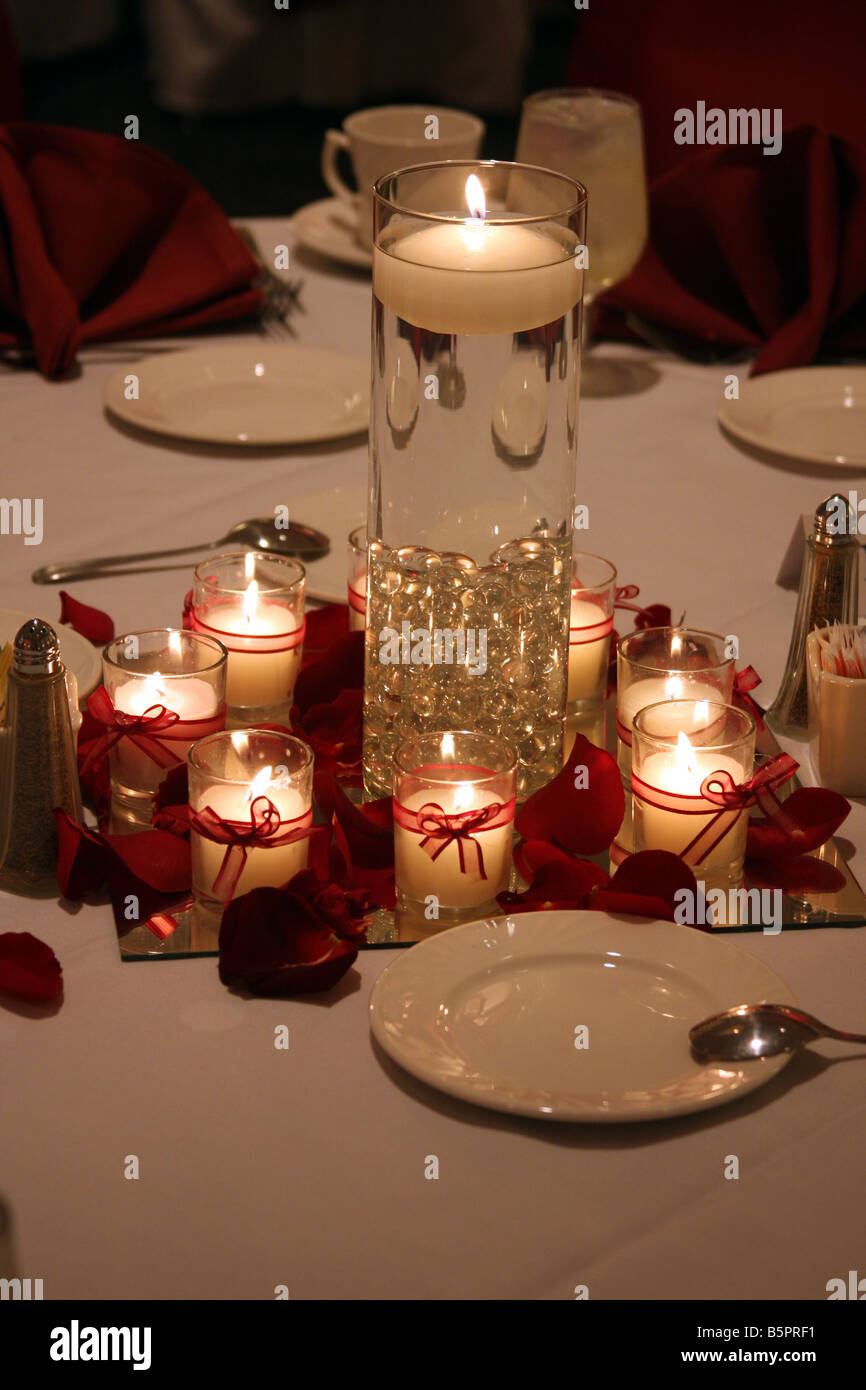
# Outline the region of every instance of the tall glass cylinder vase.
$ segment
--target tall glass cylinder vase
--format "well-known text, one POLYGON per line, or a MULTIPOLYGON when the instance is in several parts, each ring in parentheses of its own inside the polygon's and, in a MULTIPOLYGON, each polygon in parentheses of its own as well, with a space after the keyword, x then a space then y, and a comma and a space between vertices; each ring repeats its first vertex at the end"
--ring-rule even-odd
POLYGON ((566 701, 586 203, 585 190, 575 181, 547 170, 511 163, 454 161, 400 170, 378 181, 374 198, 372 403, 370 440, 364 750, 365 789, 370 797, 389 794, 394 753, 401 743, 418 734, 455 728, 502 735, 518 751, 517 799, 523 799, 560 770, 566 701))

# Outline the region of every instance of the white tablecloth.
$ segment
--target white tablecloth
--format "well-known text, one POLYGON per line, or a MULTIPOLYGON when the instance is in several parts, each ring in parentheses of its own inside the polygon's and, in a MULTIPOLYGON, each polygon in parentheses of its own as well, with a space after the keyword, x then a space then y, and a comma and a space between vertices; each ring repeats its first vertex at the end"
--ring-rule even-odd
MULTIPOLYGON (((395 952, 366 951, 333 996, 286 1001, 240 1000, 219 985, 214 959, 121 964, 110 908, 0 895, 0 930, 31 930, 52 945, 63 965, 67 997, 56 1015, 36 1021, 25 1006, 0 1007, 0 1185, 15 1215, 21 1277, 43 1278, 46 1298, 271 1298, 280 1284, 295 1298, 570 1298, 579 1283, 595 1298, 824 1298, 827 1280, 864 1265, 863 1156, 866 1126, 862 1064, 840 1044, 821 1043, 753 1096, 695 1119, 599 1128, 524 1122, 463 1105, 414 1082, 375 1052, 365 1018, 371 986, 395 952), (290 1050, 273 1047, 278 1024, 290 1026, 290 1050), (740 1158, 740 1180, 725 1180, 726 1157, 740 1158), (425 1180, 425 1159, 439 1157, 439 1180, 425 1180), (139 1158, 139 1180, 123 1177, 128 1155, 139 1158)), ((795 598, 773 582, 796 519, 834 490, 863 485, 856 477, 803 466, 794 471, 748 457, 727 443, 714 421, 729 366, 698 366, 624 347, 602 351, 637 363, 648 388, 624 397, 585 400, 581 419, 578 498, 591 508, 586 547, 615 559, 623 582, 639 582, 643 598, 686 610, 689 624, 739 636, 741 653, 765 678, 758 696, 769 701, 784 665, 795 598)), ((364 484, 366 449, 355 444, 249 454, 148 441, 114 427, 101 412, 101 384, 135 351, 111 345, 87 351, 79 378, 59 385, 17 370, 0 372, 4 495, 45 499, 44 545, 27 548, 20 537, 0 537, 1 602, 8 608, 57 613, 57 594, 29 583, 29 572, 45 560, 172 545, 219 535, 233 522, 321 489, 364 484)), ((818 929, 726 938, 772 965, 809 1009, 841 1026, 862 1031, 866 930, 818 929)), ((300 342, 365 357, 369 338, 369 280, 298 256, 307 315, 297 320, 300 342)), ((78 598, 110 610, 119 631, 176 623, 190 573, 177 569, 68 586, 78 598)), ((866 810, 858 803, 844 826, 861 880, 866 876, 866 810)), ((285 226, 260 224, 263 244, 287 239, 285 226)), ((329 528, 326 514, 303 518, 329 528)))

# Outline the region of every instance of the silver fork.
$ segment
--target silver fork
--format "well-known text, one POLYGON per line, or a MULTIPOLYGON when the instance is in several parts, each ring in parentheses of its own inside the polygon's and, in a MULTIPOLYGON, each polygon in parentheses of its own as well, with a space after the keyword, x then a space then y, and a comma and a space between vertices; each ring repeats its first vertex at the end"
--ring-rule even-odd
POLYGON ((296 336, 295 331, 287 321, 287 315, 295 309, 304 312, 299 296, 303 281, 286 281, 276 274, 264 261, 256 241, 249 229, 241 225, 236 225, 236 230, 255 261, 258 269, 257 283, 263 291, 264 297, 261 314, 262 328, 266 336, 276 339, 296 336))

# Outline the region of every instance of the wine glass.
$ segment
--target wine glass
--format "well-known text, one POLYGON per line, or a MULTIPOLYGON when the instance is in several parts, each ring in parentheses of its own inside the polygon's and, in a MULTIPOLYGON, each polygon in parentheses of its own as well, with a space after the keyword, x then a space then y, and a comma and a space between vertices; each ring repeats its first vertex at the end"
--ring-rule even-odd
POLYGON ((584 309, 585 347, 588 343, 594 297, 626 277, 638 262, 648 238, 648 204, 641 111, 638 102, 623 94, 589 88, 543 90, 527 98, 523 105, 516 156, 519 162, 546 167, 579 180, 588 191, 587 243, 588 259, 584 284, 584 309))

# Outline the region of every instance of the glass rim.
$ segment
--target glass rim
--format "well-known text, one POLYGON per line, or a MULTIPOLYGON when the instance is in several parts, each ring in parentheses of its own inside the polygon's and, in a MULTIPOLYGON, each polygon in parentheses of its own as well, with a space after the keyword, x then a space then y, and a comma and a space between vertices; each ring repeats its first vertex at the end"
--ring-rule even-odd
POLYGON ((605 587, 616 580, 618 572, 616 566, 606 558, 592 552, 572 551, 572 558, 573 562, 572 569, 572 593, 591 592, 605 587), (594 584, 585 584, 575 583, 574 576, 574 563, 578 557, 595 560, 607 566, 611 573, 608 579, 594 584))
MULTIPOLYGON (((432 777, 421 770, 429 764, 416 764, 411 767, 404 763, 401 756, 408 748, 425 740, 440 739, 448 732, 454 737, 469 737, 474 739, 485 740, 504 751, 509 761, 508 766, 497 770, 487 769, 488 775, 478 778, 469 779, 472 786, 482 786, 498 778, 516 775, 518 760, 517 750, 511 742, 496 735, 474 730, 442 730, 416 735, 403 741, 396 750, 393 756, 394 772, 406 777, 416 775, 431 786, 454 786, 454 779, 432 777)), ((463 765, 455 762, 455 766, 463 765)))
POLYGON ((651 628, 636 629, 620 638, 617 644, 617 655, 631 666, 656 674, 662 671, 672 674, 694 674, 701 672, 720 670, 729 665, 733 666, 735 658, 731 657, 705 666, 675 667, 665 667, 651 666, 628 655, 623 649, 626 643, 633 638, 654 633, 679 632, 700 637, 710 637, 724 644, 724 635, 706 630, 668 626, 651 628))
MULTIPOLYGON (((295 567, 299 572, 294 580, 274 587, 264 588, 256 582, 258 595, 271 595, 294 590, 306 580, 306 570, 302 563, 293 557, 278 555, 265 551, 228 552, 199 562, 193 570, 194 580, 201 584, 206 584, 206 577, 198 573, 203 567, 220 561, 237 560, 244 560, 246 555, 251 553, 266 560, 295 567)), ((234 588, 222 583, 218 583, 215 591, 243 597, 246 593, 246 585, 241 588, 234 588)))
POLYGON ((439 170, 465 168, 473 170, 486 169, 531 170, 578 191, 577 201, 551 212, 513 215, 505 217, 486 216, 478 221, 490 226, 505 226, 547 222, 572 215, 586 209, 588 197, 586 188, 579 181, 544 166, 532 165, 518 161, 466 159, 420 163, 393 170, 377 179, 373 186, 373 198, 393 211, 425 221, 450 225, 459 225, 469 219, 461 216, 430 212, 409 207, 397 202, 383 192, 383 186, 396 176, 439 170))
POLYGON ((543 89, 528 96, 522 101, 522 110, 534 104, 543 102, 552 98, 591 95, 607 98, 622 105, 629 106, 641 113, 642 109, 639 101, 635 98, 626 93, 606 88, 597 88, 589 86, 578 86, 543 89))
MULTIPOLYGON (((341 130, 351 136, 357 132, 349 127, 349 122, 356 122, 356 118, 377 116, 384 112, 392 114, 396 111, 436 115, 459 116, 472 125, 472 134, 482 137, 486 130, 486 124, 482 118, 464 109, 442 104, 433 103, 426 105, 416 102, 387 103, 355 110, 343 119, 340 126, 341 130)), ((396 135, 392 132, 387 135, 374 134, 364 130, 358 130, 357 134, 370 143, 411 148, 418 146, 417 137, 406 135, 396 135)), ((458 135, 452 138, 462 138, 458 135)))
MULTIPOLYGON (((709 749, 720 752, 730 751, 744 744, 748 739, 756 734, 757 728, 756 722, 749 712, 735 705, 719 701, 708 701, 693 699, 680 699, 667 701, 658 701, 641 708, 633 718, 633 732, 642 738, 653 742, 673 751, 677 750, 679 732, 671 734, 657 734, 650 732, 642 727, 642 716, 657 710, 669 710, 674 706, 706 704, 708 708, 723 711, 726 717, 733 713, 744 721, 745 727, 740 735, 721 743, 691 745, 697 750, 702 751, 709 749)), ((687 737, 698 736, 712 725, 707 724, 703 729, 681 730, 687 737)))
POLYGON ((366 553, 367 547, 367 523, 364 522, 355 527, 349 534, 347 539, 350 546, 354 549, 366 553), (363 533, 363 545, 354 538, 360 533, 363 533))
POLYGON ((187 759, 191 767, 197 772, 204 774, 218 782, 233 785, 245 785, 249 779, 241 776, 231 777, 213 771, 199 762, 194 755, 201 749, 214 744, 221 740, 230 740, 234 735, 255 733, 266 735, 281 742, 283 746, 294 745, 304 751, 304 759, 300 766, 290 773, 290 777, 299 775, 307 771, 313 763, 314 753, 310 745, 293 735, 283 734, 276 730, 255 726, 251 726, 241 729, 223 729, 207 735, 193 742, 187 751, 187 759))
POLYGON ((180 635, 182 640, 195 645, 207 646, 215 650, 217 654, 216 660, 210 664, 190 671, 170 672, 160 672, 160 678, 171 679, 180 679, 197 676, 216 669, 227 661, 229 651, 222 642, 208 634, 196 632, 188 629, 158 628, 126 633, 115 638, 103 648, 102 658, 109 666, 133 676, 139 676, 144 679, 152 676, 154 672, 136 671, 131 667, 116 660, 110 653, 120 643, 128 641, 130 637, 138 638, 176 633, 180 635))

